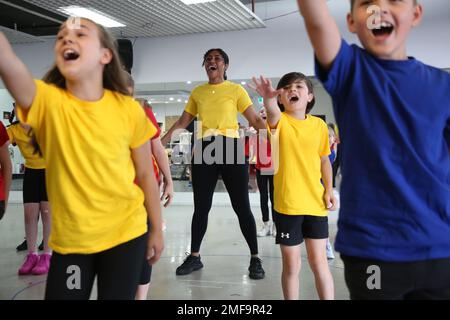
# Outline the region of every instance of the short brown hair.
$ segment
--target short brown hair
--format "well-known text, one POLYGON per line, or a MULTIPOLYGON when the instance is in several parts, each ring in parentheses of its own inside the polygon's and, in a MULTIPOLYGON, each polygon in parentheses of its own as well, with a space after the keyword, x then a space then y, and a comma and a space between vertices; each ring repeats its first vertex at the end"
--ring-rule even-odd
MULTIPOLYGON (((311 111, 315 104, 314 87, 312 81, 307 77, 303 74, 299 72, 290 72, 292 73, 285 74, 280 80, 277 86, 277 90, 278 90, 292 84, 293 83, 297 81, 301 81, 305 83, 308 89, 308 93, 312 94, 314 96, 313 97, 312 101, 307 104, 306 110, 306 114, 307 114, 311 111)), ((278 105, 281 111, 284 112, 285 110, 284 106, 280 103, 278 101, 278 105)))

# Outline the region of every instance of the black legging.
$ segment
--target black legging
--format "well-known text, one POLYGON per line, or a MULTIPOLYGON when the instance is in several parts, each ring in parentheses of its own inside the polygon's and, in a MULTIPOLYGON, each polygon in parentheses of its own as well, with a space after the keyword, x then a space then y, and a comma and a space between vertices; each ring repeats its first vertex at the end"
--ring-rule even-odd
POLYGON ((204 140, 198 141, 194 149, 194 155, 192 167, 192 181, 194 197, 194 204, 195 208, 191 228, 191 252, 199 252, 202 240, 206 231, 208 222, 208 215, 211 208, 214 191, 220 174, 223 180, 231 200, 233 208, 238 217, 241 230, 246 240, 252 255, 258 254, 258 250, 255 221, 250 206, 248 191, 248 183, 249 179, 248 170, 248 165, 244 163, 243 140, 239 139, 226 138, 219 136, 217 137, 212 137, 210 141, 204 140), (221 143, 221 147, 216 149, 223 153, 220 157, 216 152, 210 152, 214 141, 216 145, 221 143), (217 161, 206 160, 202 155, 212 155, 217 161), (226 146, 230 146, 234 153, 234 157, 230 154, 232 150, 227 150, 226 146), (231 159, 227 159, 227 154, 231 159))
POLYGON ((90 296, 95 277, 97 275, 98 300, 134 300, 142 268, 142 262, 145 256, 145 252, 147 243, 147 234, 146 234, 135 239, 100 253, 84 255, 76 254, 62 255, 54 252, 52 256, 47 282, 45 297, 46 300, 88 300, 90 296))
POLYGON ((274 221, 274 207, 273 209, 274 201, 273 196, 274 192, 273 175, 265 175, 261 174, 261 170, 257 169, 256 172, 257 183, 260 194, 260 205, 262 213, 263 222, 269 222, 269 209, 268 205, 269 197, 270 196, 271 209, 272 215, 272 221, 274 221))

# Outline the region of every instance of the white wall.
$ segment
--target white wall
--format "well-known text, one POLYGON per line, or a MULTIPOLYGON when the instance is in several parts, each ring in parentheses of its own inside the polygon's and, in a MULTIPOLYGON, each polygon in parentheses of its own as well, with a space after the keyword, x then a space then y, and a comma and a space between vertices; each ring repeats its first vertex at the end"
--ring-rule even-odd
MULTIPOLYGON (((134 46, 134 54, 135 62, 133 71, 136 83, 152 83, 206 80, 205 73, 201 66, 202 55, 208 48, 221 47, 229 53, 231 61, 229 73, 230 78, 239 79, 246 79, 254 75, 263 74, 270 77, 278 77, 287 72, 298 70, 309 75, 313 74, 312 50, 306 35, 301 18, 297 12, 284 17, 266 21, 267 28, 232 32, 200 34, 150 39, 137 39, 134 46)), ((441 68, 450 67, 450 0, 420 0, 425 9, 425 16, 422 25, 413 31, 408 44, 409 54, 427 63, 441 68)), ((53 62, 52 39, 45 43, 28 45, 18 45, 14 47, 17 53, 26 63, 35 77, 41 77, 53 62)), ((297 10, 296 1, 290 0, 272 2, 257 3, 257 13, 263 20, 297 10)), ((353 43, 357 39, 346 31, 345 20, 348 4, 347 0, 331 0, 330 8, 339 25, 344 37, 353 43)))

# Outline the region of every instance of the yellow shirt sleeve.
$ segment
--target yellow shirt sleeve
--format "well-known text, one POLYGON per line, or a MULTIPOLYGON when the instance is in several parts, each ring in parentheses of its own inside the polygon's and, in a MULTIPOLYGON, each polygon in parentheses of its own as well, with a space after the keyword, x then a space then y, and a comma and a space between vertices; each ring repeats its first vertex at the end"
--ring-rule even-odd
POLYGON ((320 125, 321 131, 321 140, 319 153, 321 157, 325 156, 329 156, 331 154, 329 142, 328 128, 326 124, 322 121, 321 122, 321 127, 320 125))
POLYGON ((193 96, 194 96, 194 91, 193 91, 185 108, 185 111, 195 117, 196 117, 198 113, 198 109, 197 104, 193 96))
POLYGON ((11 144, 15 144, 16 143, 14 137, 14 128, 15 127, 11 126, 7 128, 6 129, 7 133, 11 144))
POLYGON ((36 93, 31 106, 29 109, 25 109, 18 105, 17 114, 18 118, 21 122, 29 124, 33 129, 37 130, 43 123, 45 111, 48 108, 58 105, 61 100, 61 90, 52 85, 47 84, 40 80, 35 80, 36 88, 36 93))
POLYGON ((238 88, 238 97, 237 102, 238 110, 240 113, 244 113, 249 107, 253 105, 253 103, 247 92, 243 87, 239 85, 238 88))

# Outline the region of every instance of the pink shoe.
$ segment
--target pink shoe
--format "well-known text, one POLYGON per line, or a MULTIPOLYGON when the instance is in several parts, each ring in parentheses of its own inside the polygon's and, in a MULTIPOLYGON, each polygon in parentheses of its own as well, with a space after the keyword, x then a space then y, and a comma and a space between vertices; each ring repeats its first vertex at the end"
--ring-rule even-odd
POLYGON ((49 270, 50 264, 51 254, 41 254, 39 257, 39 261, 31 271, 32 274, 35 275, 40 275, 47 274, 49 270))
POLYGON ((39 260, 39 256, 38 255, 34 253, 32 255, 31 253, 27 255, 25 261, 21 267, 20 268, 18 272, 19 275, 26 275, 31 274, 32 269, 35 267, 39 260))

